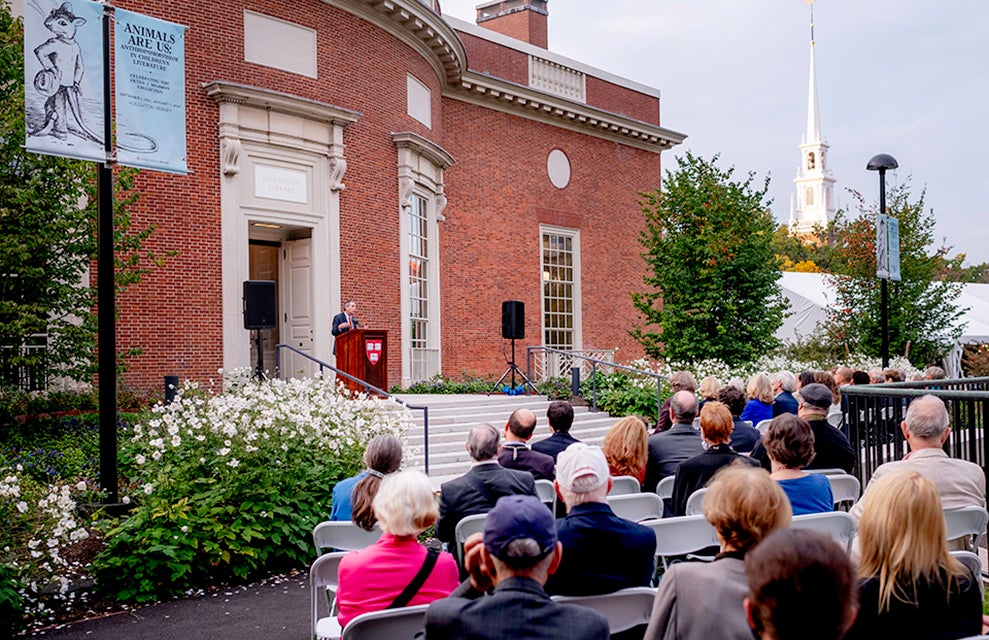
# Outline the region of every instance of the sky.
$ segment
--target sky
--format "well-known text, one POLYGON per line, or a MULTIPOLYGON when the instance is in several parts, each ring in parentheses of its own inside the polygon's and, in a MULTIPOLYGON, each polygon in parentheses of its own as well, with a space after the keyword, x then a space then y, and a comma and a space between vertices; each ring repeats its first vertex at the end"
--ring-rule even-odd
MULTIPOLYGON (((814 5, 816 64, 822 135, 828 145, 839 207, 854 205, 847 188, 861 192, 870 203, 878 201, 879 174, 864 169, 869 159, 880 152, 895 156, 901 168, 886 175, 888 187, 909 180, 915 196, 926 187, 926 206, 934 211, 936 243, 952 247, 951 254, 966 253, 968 265, 989 261, 989 58, 983 41, 989 20, 989 2, 982 0, 818 0, 814 5)), ((720 153, 719 166, 734 166, 737 178, 753 171, 759 180, 770 175, 771 207, 778 222, 787 222, 800 157, 798 147, 806 129, 810 42, 810 6, 802 0, 549 0, 549 50, 662 91, 661 125, 689 136, 682 144, 663 154, 664 171, 675 167, 674 157, 688 150, 706 159, 720 153)), ((474 23, 479 0, 440 0, 443 13, 474 23)))

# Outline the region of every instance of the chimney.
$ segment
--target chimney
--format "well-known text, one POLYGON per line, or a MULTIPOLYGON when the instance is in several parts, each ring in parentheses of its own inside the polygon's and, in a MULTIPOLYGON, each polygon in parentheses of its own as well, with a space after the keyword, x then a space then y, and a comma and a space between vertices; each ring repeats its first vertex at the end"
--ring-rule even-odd
POLYGON ((477 24, 494 31, 544 49, 548 49, 548 19, 547 0, 493 0, 477 5, 477 24))

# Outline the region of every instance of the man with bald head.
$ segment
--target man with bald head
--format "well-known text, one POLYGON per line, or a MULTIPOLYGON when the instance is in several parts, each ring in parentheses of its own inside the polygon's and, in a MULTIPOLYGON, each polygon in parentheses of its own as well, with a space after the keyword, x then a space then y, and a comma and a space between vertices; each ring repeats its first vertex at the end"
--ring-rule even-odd
POLYGON ((692 391, 678 391, 671 397, 669 414, 672 425, 669 430, 649 436, 648 455, 645 479, 643 485, 643 492, 654 492, 659 481, 668 476, 674 475, 680 463, 703 452, 703 442, 699 431, 693 427, 693 420, 697 412, 697 399, 692 391))
POLYGON ((533 475, 527 472, 503 468, 496 460, 500 450, 500 434, 492 425, 482 423, 472 429, 465 444, 472 461, 472 467, 466 474, 442 484, 439 505, 440 516, 436 524, 436 537, 443 542, 453 543, 456 526, 466 516, 485 513, 492 509, 500 497, 508 495, 536 495, 533 475))
POLYGON ((522 408, 513 412, 509 418, 504 430, 505 440, 497 460, 503 467, 529 472, 537 479, 554 480, 555 476, 554 472, 555 462, 552 456, 531 450, 526 445, 527 441, 531 438, 536 426, 536 417, 530 410, 522 408))

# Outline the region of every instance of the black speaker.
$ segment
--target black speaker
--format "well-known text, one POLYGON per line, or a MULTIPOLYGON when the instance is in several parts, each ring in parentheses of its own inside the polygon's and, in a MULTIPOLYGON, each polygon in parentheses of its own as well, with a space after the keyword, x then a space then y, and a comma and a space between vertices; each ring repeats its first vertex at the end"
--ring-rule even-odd
POLYGON ((243 282, 243 298, 244 328, 250 330, 271 329, 277 326, 276 308, 275 281, 250 280, 243 282))
POLYGON ((525 335, 524 324, 524 303, 516 300, 510 300, 502 302, 502 335, 504 339, 524 339, 525 335))

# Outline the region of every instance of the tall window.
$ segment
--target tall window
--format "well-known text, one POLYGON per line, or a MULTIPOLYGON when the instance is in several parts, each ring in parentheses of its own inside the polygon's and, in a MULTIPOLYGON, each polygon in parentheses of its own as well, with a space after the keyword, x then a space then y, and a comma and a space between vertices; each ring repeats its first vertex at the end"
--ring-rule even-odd
POLYGON ((427 360, 426 348, 428 343, 429 317, 429 260, 428 201, 420 195, 414 194, 407 209, 408 223, 409 295, 410 308, 409 323, 409 337, 413 363, 414 379, 417 372, 421 376, 427 360))
POLYGON ((806 205, 810 206, 814 206, 814 192, 813 188, 809 187, 806 190, 805 199, 806 205))
POLYGON ((543 345, 557 349, 570 350, 580 348, 579 297, 579 237, 576 231, 544 228, 542 234, 543 325, 543 345))

